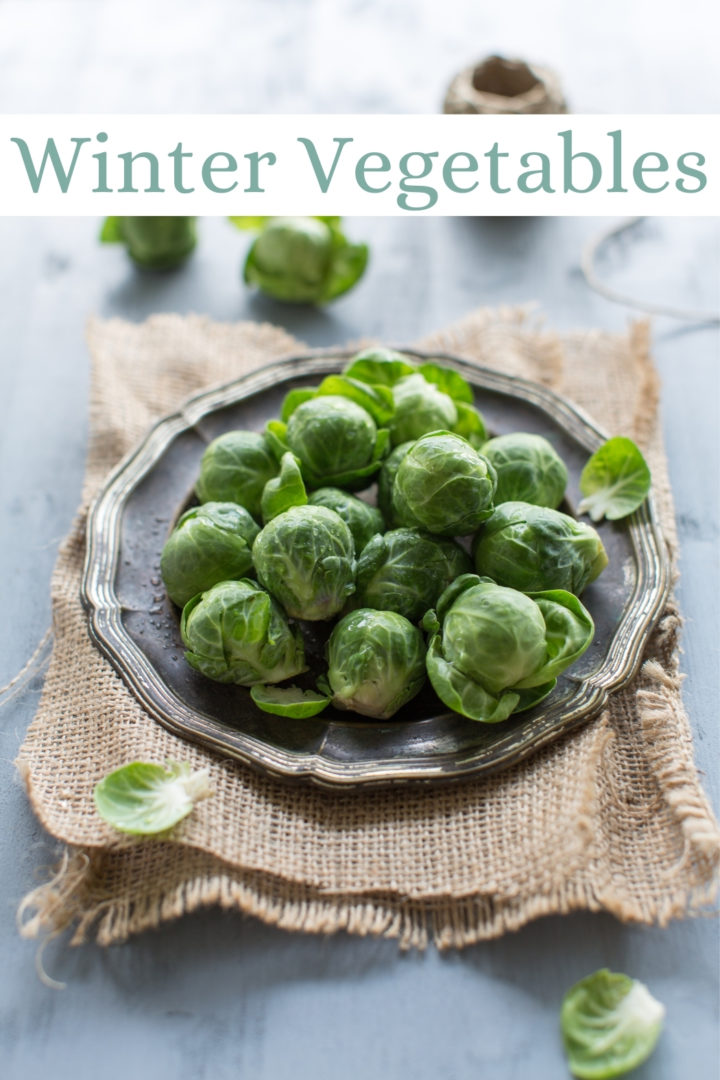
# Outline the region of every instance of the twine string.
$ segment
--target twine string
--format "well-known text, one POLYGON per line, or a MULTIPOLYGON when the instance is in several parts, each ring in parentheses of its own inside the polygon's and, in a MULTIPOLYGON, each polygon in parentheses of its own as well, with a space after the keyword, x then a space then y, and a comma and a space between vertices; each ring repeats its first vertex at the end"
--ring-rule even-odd
POLYGON ((52 625, 45 632, 29 659, 10 681, 0 688, 0 710, 30 682, 32 678, 42 670, 49 659, 50 651, 45 656, 45 651, 53 636, 52 625))
POLYGON ((720 311, 698 310, 678 308, 671 305, 659 304, 638 299, 606 284, 599 276, 596 267, 596 260, 601 249, 608 243, 645 219, 641 217, 632 217, 610 227, 591 237, 584 247, 581 256, 581 271, 589 287, 598 294, 611 301, 649 314, 669 317, 692 322, 716 324, 720 323, 720 311))

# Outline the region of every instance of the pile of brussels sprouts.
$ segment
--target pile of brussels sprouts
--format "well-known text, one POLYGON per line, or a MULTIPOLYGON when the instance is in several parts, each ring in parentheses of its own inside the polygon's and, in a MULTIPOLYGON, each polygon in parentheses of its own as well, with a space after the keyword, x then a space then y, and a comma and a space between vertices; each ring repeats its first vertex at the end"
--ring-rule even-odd
POLYGON ((559 675, 590 646, 594 623, 577 596, 608 564, 598 532, 558 509, 565 492, 568 470, 550 443, 538 434, 518 433, 489 438, 469 385, 458 373, 433 363, 416 363, 392 349, 372 348, 355 356, 340 375, 327 376, 319 386, 294 388, 286 396, 280 418, 269 422, 264 432, 230 431, 211 442, 203 455, 196 490, 199 503, 182 514, 164 547, 160 568, 171 601, 182 607, 181 632, 189 664, 210 679, 251 688, 252 701, 267 712, 294 717, 314 716, 329 704, 373 718, 388 719, 421 690, 427 678, 443 704, 474 720, 493 724, 538 703, 551 692, 559 675), (377 506, 355 494, 377 484, 377 506))

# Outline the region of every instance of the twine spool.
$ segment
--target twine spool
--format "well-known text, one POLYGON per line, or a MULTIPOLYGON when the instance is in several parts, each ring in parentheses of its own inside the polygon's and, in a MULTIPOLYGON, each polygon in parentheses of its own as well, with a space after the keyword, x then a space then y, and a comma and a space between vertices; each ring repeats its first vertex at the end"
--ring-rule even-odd
POLYGON ((551 69, 516 59, 508 59, 493 55, 457 74, 448 88, 444 102, 443 111, 447 114, 506 114, 517 115, 566 113, 568 109, 558 77, 551 69))

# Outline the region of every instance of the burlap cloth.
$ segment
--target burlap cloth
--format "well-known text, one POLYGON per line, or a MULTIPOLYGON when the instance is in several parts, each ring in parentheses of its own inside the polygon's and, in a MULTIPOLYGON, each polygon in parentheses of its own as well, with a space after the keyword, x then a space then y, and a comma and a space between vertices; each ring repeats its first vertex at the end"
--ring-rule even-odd
MULTIPOLYGON (((104 945, 208 904, 237 909, 288 929, 318 932, 344 931, 398 937, 403 945, 461 946, 514 929, 541 915, 583 909, 608 911, 625 920, 659 924, 700 909, 716 895, 720 834, 694 769, 689 723, 681 701, 677 657, 680 620, 672 599, 650 643, 642 672, 632 686, 614 696, 606 713, 512 769, 485 780, 427 790, 414 788, 336 794, 272 780, 176 738, 150 719, 90 640, 78 594, 84 553, 85 509, 59 554, 52 590, 55 644, 41 702, 17 762, 33 808, 47 830, 67 846, 56 875, 28 897, 26 934, 74 925, 74 942, 92 934, 104 945), (162 761, 167 757, 209 767, 215 794, 197 806, 170 841, 124 839, 106 826, 93 809, 92 786, 111 769, 134 759, 162 761)), ((111 467, 138 441, 152 421, 206 384, 219 383, 303 347, 281 330, 265 325, 217 325, 204 318, 161 315, 141 325, 94 321, 88 331, 93 363, 90 440, 84 507, 111 467)), ((648 455, 665 534, 674 549, 675 526, 658 416, 658 381, 648 353, 648 326, 636 325, 627 335, 587 332, 558 337, 541 329, 519 311, 481 312, 422 343, 549 384, 584 407, 611 432, 634 436, 648 455)))

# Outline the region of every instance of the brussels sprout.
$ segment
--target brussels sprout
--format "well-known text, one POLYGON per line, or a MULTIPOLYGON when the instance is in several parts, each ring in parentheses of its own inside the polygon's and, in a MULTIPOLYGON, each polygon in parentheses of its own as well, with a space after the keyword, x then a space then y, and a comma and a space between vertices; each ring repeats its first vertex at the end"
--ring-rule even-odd
POLYGON ((652 996, 644 984, 626 975, 602 969, 578 982, 564 996, 561 1011, 561 1029, 571 1074, 581 1080, 611 1080, 634 1069, 648 1058, 653 1051, 662 1030, 665 1013, 665 1007, 652 996))
POLYGON ((428 432, 453 429, 458 419, 458 413, 455 405, 451 398, 425 379, 422 374, 416 373, 400 379, 393 388, 395 413, 389 425, 393 446, 416 439, 428 432))
POLYGON ((528 433, 512 433, 491 439, 482 446, 481 452, 495 467, 498 479, 495 497, 495 505, 510 501, 521 501, 544 507, 556 508, 563 499, 568 477, 567 470, 563 462, 549 442, 541 436, 528 433))
POLYGON ((337 488, 327 487, 316 490, 309 499, 310 505, 323 506, 334 511, 342 518, 352 533, 356 554, 360 554, 375 534, 384 532, 385 524, 381 512, 361 499, 337 488))
POLYGON ((253 560, 259 580, 281 603, 290 616, 311 621, 328 619, 338 613, 354 590, 355 564, 353 539, 349 528, 338 514, 323 506, 294 507, 272 519, 259 534, 253 546, 253 560))
POLYGON ((243 579, 219 583, 204 593, 192 598, 184 607, 181 620, 181 636, 187 648, 186 659, 191 666, 209 678, 219 682, 250 686, 256 683, 271 683, 283 681, 306 670, 303 640, 299 630, 290 626, 281 608, 271 596, 254 581, 243 579))
POLYGON ((559 674, 583 654, 592 641, 594 626, 589 614, 574 595, 561 589, 528 595, 497 585, 488 579, 469 574, 458 578, 439 599, 437 613, 428 611, 423 620, 423 627, 431 633, 427 656, 427 669, 433 688, 446 705, 469 718, 487 723, 495 723, 536 704, 551 692, 559 674))
POLYGON ((301 506, 307 504, 308 499, 300 468, 292 453, 288 452, 281 457, 279 475, 266 483, 261 498, 261 510, 263 522, 266 523, 279 514, 294 506, 301 506))
POLYGON ((380 467, 381 459, 387 451, 389 436, 387 429, 378 430, 370 414, 362 407, 346 397, 334 395, 321 395, 304 402, 294 409, 286 426, 277 420, 268 423, 268 435, 280 445, 292 451, 300 462, 304 478, 309 487, 335 486, 344 488, 357 489, 367 486, 371 478, 380 467))
POLYGON ((378 476, 378 488, 377 497, 378 505, 385 519, 388 524, 396 524, 392 504, 392 490, 396 475, 401 462, 414 443, 412 440, 395 447, 383 461, 378 476))
POLYGON ((327 677, 335 706, 379 719, 389 718, 419 692, 425 680, 425 648, 421 632, 401 615, 393 612, 362 609, 343 617, 333 630, 328 643, 329 668, 327 677))
POLYGON ((451 582, 472 569, 470 558, 462 548, 453 541, 423 534, 411 529, 401 528, 374 537, 359 558, 357 567, 356 592, 352 600, 356 606, 397 612, 413 622, 417 622, 451 582))
POLYGON ((138 265, 152 269, 171 269, 181 264, 192 252, 196 244, 196 217, 137 217, 109 217, 105 220, 100 237, 102 243, 124 243, 130 256, 138 265))
POLYGON ((279 466, 264 437, 256 432, 246 431, 230 431, 213 440, 206 449, 201 460, 200 473, 196 486, 196 493, 202 503, 210 501, 233 502, 245 507, 253 517, 260 518, 262 493, 267 482, 278 474, 279 466))
POLYGON ((598 533, 589 525, 551 508, 534 506, 524 502, 508 502, 498 506, 476 538, 473 553, 477 572, 491 578, 499 584, 526 592, 563 588, 577 595, 604 570, 609 560, 598 533))
POLYGON ((367 245, 349 243, 336 224, 309 217, 271 218, 252 245, 245 264, 244 279, 247 284, 258 286, 262 291, 279 300, 301 303, 326 303, 350 289, 364 273, 368 257, 367 245))
POLYGON ((466 535, 473 532, 492 512, 496 478, 494 468, 462 437, 446 431, 437 431, 423 436, 415 442, 401 461, 396 474, 392 495, 393 515, 399 524, 421 529, 444 536, 466 535))
POLYGON ((417 369, 405 355, 394 350, 378 346, 364 350, 354 356, 344 370, 345 375, 366 383, 391 387, 404 377, 413 374, 417 369))
POLYGON ((242 578, 247 575, 252 566, 251 548, 260 529, 246 509, 234 503, 210 502, 190 509, 183 514, 164 546, 161 556, 161 573, 168 595, 180 607, 197 594, 205 591, 218 582, 242 578))

